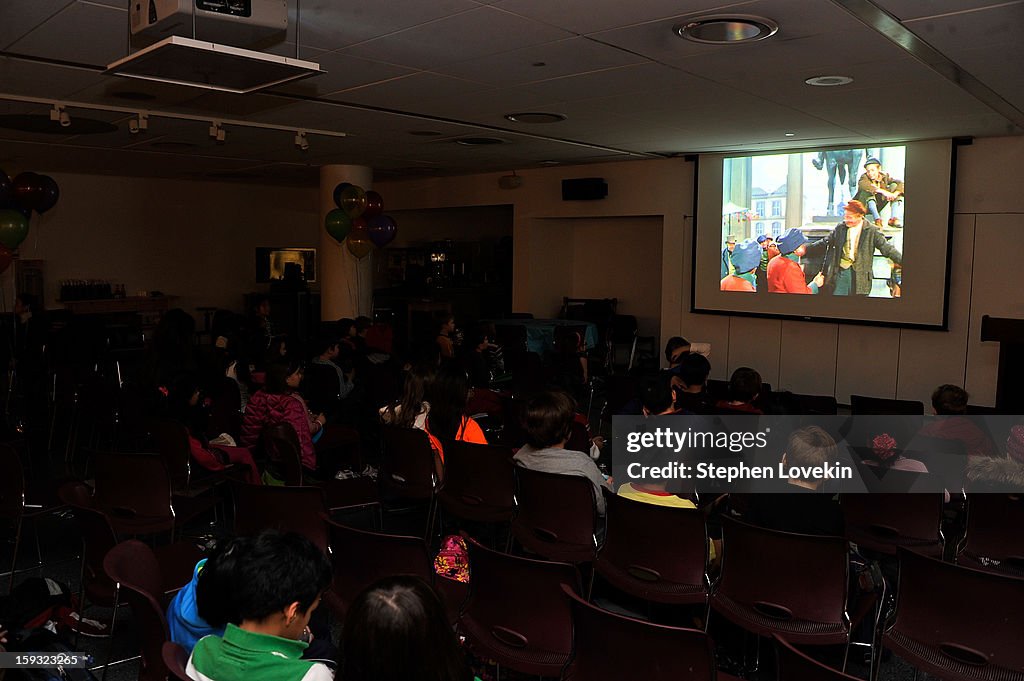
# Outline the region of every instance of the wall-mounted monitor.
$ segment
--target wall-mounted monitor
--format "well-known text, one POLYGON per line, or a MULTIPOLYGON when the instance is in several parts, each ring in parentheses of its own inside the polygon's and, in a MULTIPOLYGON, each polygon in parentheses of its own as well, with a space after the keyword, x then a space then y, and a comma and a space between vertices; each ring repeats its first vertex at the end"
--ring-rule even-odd
POLYGON ((945 328, 948 296, 954 144, 948 140, 849 148, 822 148, 779 152, 700 155, 699 160, 691 310, 697 312, 788 317, 808 320, 871 323, 928 328, 945 328))
POLYGON ((317 277, 316 264, 316 248, 257 247, 256 252, 256 282, 261 283, 267 283, 273 281, 281 281, 291 277, 299 278, 308 283, 316 282, 317 277))

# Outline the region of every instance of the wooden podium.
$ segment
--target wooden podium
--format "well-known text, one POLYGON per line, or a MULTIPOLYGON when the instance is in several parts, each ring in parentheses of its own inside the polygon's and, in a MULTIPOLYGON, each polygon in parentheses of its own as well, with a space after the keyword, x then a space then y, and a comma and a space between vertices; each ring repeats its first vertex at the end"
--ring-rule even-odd
POLYGON ((1024 319, 994 318, 984 314, 982 318, 981 341, 995 341, 1000 343, 996 396, 996 409, 1003 414, 1024 414, 1024 392, 1019 381, 1024 377, 1024 319))

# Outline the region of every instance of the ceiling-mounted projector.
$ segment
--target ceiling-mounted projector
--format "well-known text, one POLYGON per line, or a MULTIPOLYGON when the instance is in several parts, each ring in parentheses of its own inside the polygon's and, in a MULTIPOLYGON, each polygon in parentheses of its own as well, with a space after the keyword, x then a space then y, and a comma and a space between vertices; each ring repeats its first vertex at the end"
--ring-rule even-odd
POLYGON ((287 0, 130 0, 130 28, 132 35, 140 35, 160 40, 173 36, 178 36, 236 46, 248 46, 270 37, 283 35, 287 28, 287 0))

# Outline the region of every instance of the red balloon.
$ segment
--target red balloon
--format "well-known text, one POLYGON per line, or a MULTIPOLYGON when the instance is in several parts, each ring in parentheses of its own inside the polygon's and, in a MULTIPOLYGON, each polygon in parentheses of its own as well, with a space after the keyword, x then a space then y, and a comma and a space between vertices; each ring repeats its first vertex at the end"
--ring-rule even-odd
POLYGON ((362 216, 369 220, 382 214, 383 212, 383 200, 380 194, 375 191, 371 190, 366 192, 366 206, 362 216))
POLYGON ((12 263, 14 259, 14 255, 13 251, 5 246, 0 245, 0 274, 6 271, 12 263))
POLYGON ((15 202, 22 208, 35 209, 37 205, 42 199, 44 191, 41 181, 41 177, 35 173, 31 172, 24 172, 13 178, 15 202))

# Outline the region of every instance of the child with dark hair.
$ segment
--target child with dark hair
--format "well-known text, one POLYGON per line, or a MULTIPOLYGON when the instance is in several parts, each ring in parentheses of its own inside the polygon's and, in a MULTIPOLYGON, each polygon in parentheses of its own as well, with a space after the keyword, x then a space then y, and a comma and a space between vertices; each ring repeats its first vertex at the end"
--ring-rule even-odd
POLYGON ((234 574, 240 556, 245 556, 251 538, 234 538, 218 544, 207 558, 200 560, 196 565, 192 581, 177 593, 167 609, 167 620, 170 638, 191 653, 198 640, 208 635, 223 636, 227 622, 240 622, 231 598, 234 585, 234 574))
POLYGON ((441 312, 435 315, 435 326, 436 336, 435 341, 440 350, 442 360, 452 360, 455 356, 455 347, 454 343, 455 331, 455 318, 450 312, 441 312))
POLYGON ((719 400, 715 407, 731 411, 746 412, 753 414, 763 414, 762 410, 756 406, 755 402, 760 394, 762 387, 762 379, 758 372, 748 367, 739 367, 733 373, 730 380, 728 400, 719 400))
POLYGON ((704 356, 693 352, 684 356, 677 367, 671 374, 671 384, 674 395, 676 409, 689 413, 706 413, 711 405, 705 389, 711 368, 710 361, 704 356))
POLYGON ((188 676, 196 681, 331 681, 334 675, 326 664, 300 658, 309 644, 300 638, 309 636, 308 623, 332 577, 332 569, 327 556, 309 540, 299 534, 266 531, 251 540, 237 560, 229 604, 225 610, 238 618, 239 624, 228 622, 223 637, 207 635, 196 643, 186 669, 188 676))
POLYGON ((425 429, 426 416, 431 406, 426 399, 427 390, 435 375, 436 365, 427 364, 421 365, 412 365, 406 373, 401 400, 397 403, 386 406, 380 409, 380 415, 383 423, 400 427, 412 427, 420 429, 425 429))
POLYGON ((448 366, 441 369, 427 388, 427 396, 430 406, 430 410, 425 419, 424 428, 430 437, 431 443, 443 464, 444 455, 442 442, 452 440, 465 441, 480 444, 488 444, 481 427, 465 413, 470 391, 469 381, 464 370, 455 366, 448 366))
POLYGON ((515 463, 525 468, 545 472, 586 477, 593 484, 598 514, 604 515, 605 507, 602 488, 611 486, 592 459, 586 453, 566 449, 575 416, 575 402, 569 394, 559 391, 541 392, 527 403, 524 416, 527 443, 514 456, 515 463))
POLYGON ((339 661, 338 681, 472 681, 473 677, 467 666, 455 634, 448 622, 442 603, 432 589, 419 579, 409 576, 394 576, 377 582, 359 595, 347 613, 342 634, 343 657, 339 661))
POLYGON ((936 418, 925 424, 921 431, 922 435, 961 442, 971 462, 984 458, 997 457, 999 453, 991 437, 976 424, 970 417, 966 416, 969 394, 962 388, 948 383, 936 388, 931 397, 931 401, 936 418))
POLYGON ((235 463, 245 466, 245 481, 251 484, 261 484, 260 474, 249 448, 209 443, 206 436, 206 423, 208 415, 201 403, 201 392, 197 382, 193 376, 187 374, 178 377, 172 384, 167 394, 167 413, 170 418, 184 426, 187 430, 191 457, 201 466, 207 470, 218 471, 224 470, 227 464, 235 463))

